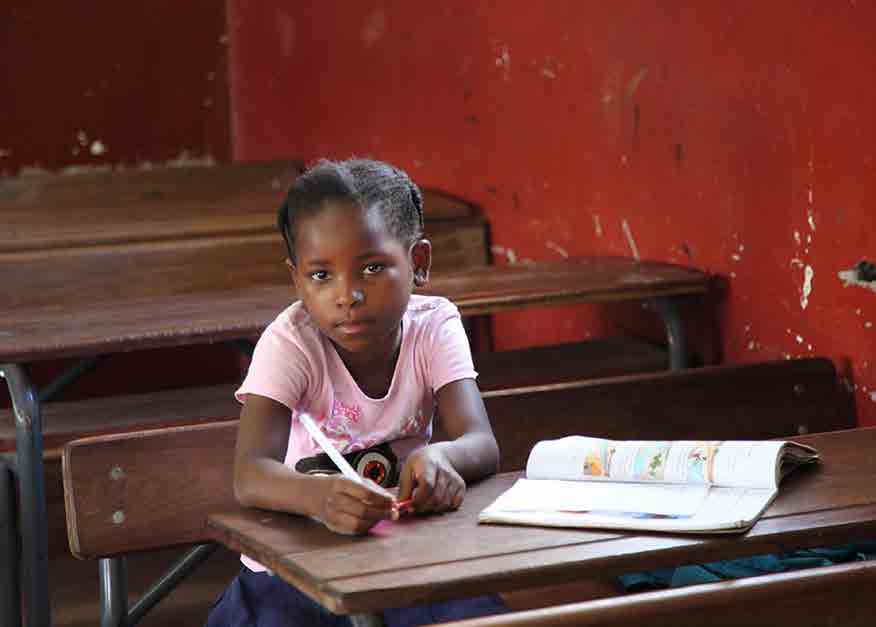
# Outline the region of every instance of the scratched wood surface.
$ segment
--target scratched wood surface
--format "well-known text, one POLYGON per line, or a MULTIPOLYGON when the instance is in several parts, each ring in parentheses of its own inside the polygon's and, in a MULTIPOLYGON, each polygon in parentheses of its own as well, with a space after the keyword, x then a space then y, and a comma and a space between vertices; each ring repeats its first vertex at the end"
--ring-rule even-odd
POLYGON ((785 480, 776 501, 747 534, 728 536, 611 533, 576 530, 476 524, 477 513, 520 476, 514 473, 500 475, 471 486, 459 511, 432 517, 415 517, 383 525, 366 537, 339 537, 315 523, 291 516, 239 510, 214 514, 208 519, 211 536, 231 548, 251 555, 333 611, 341 613, 372 612, 389 607, 567 582, 586 576, 602 576, 683 563, 696 562, 871 538, 876 531, 876 458, 870 452, 876 443, 876 428, 801 436, 795 439, 815 446, 823 455, 820 465, 798 470, 785 480))
MULTIPOLYGON (((40 254, 15 253, 0 257, 0 269, 4 277, 3 302, 16 303, 0 319, 0 361, 24 362, 33 360, 218 341, 255 336, 296 296, 283 274, 282 255, 265 236, 237 236, 224 239, 194 240, 178 245, 156 242, 119 247, 80 248, 76 255, 65 258, 70 270, 40 254), (191 271, 202 267, 207 276, 191 271)), ((435 272, 426 292, 446 296, 458 305, 464 316, 538 305, 612 301, 657 296, 704 293, 708 288, 711 277, 693 269, 654 262, 639 262, 623 258, 570 259, 522 266, 487 266, 451 272, 435 272)))
MULTIPOLYGON (((829 359, 803 359, 756 364, 725 366, 574 382, 569 384, 504 389, 483 394, 485 403, 502 455, 502 471, 522 470, 531 446, 539 440, 579 434, 625 438, 765 438, 795 434, 800 423, 812 430, 840 429, 855 424, 849 416, 838 414, 837 376, 829 359)), ((153 430, 150 434, 116 435, 73 442, 64 448, 65 482, 68 504, 77 503, 70 533, 79 553, 94 556, 144 548, 194 540, 187 534, 217 506, 203 495, 225 495, 220 486, 211 486, 210 481, 230 481, 229 463, 236 425, 233 421, 214 426, 153 430), (186 510, 190 518, 169 527, 154 528, 152 517, 170 515, 165 510, 184 502, 201 503, 203 507, 186 510), (143 507, 123 528, 111 523, 122 487, 128 507, 143 507), (125 460, 125 484, 116 483, 107 471, 113 460, 125 460), (162 485, 167 473, 173 473, 174 496, 168 497, 148 486, 162 485)), ((103 429, 124 430, 132 424, 154 427, 235 418, 240 410, 232 395, 234 385, 203 389, 170 391, 113 399, 99 399, 63 404, 57 411, 48 403, 44 433, 48 447, 100 420, 103 429)), ((438 424, 434 439, 446 438, 438 424)), ((10 429, 4 434, 10 439, 14 435, 10 429)))
POLYGON ((530 611, 445 623, 445 627, 512 627, 535 626, 568 627, 621 627, 633 624, 681 627, 721 627, 793 625, 797 627, 822 627, 829 625, 848 627, 870 627, 876 612, 876 595, 872 594, 876 581, 876 561, 864 561, 749 578, 632 595, 625 595, 593 602, 576 603, 530 611))
MULTIPOLYGON (((49 249, 236 234, 274 234, 277 210, 290 184, 303 170, 302 162, 292 160, 227 164, 204 167, 167 167, 60 175, 47 174, 38 176, 0 177, 0 252, 43 251, 49 249)), ((423 189, 425 214, 428 224, 462 220, 483 224, 483 217, 477 207, 436 189, 423 189)))

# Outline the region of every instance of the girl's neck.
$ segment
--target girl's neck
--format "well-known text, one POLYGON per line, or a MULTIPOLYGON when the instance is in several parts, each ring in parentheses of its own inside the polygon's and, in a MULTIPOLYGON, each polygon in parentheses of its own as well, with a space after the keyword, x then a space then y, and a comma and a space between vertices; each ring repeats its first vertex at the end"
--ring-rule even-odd
POLYGON ((336 351, 352 377, 363 392, 371 398, 382 398, 387 394, 392 381, 402 342, 402 328, 400 324, 391 341, 387 342, 384 350, 376 349, 367 352, 357 353, 351 353, 334 344, 336 351))

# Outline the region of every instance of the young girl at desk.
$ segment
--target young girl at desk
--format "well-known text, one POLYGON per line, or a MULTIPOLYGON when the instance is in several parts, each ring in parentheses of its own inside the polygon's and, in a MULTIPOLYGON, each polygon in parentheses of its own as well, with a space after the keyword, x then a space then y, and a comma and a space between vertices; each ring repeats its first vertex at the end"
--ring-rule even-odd
MULTIPOLYGON (((440 512, 460 507, 468 482, 497 471, 498 450, 476 382, 470 350, 457 308, 444 298, 412 295, 412 289, 428 281, 432 245, 422 237, 423 212, 421 192, 403 171, 378 161, 352 160, 341 162, 322 161, 294 181, 277 219, 287 247, 289 269, 299 300, 283 311, 259 338, 246 378, 235 396, 243 402, 234 469, 234 493, 243 505, 312 516, 337 533, 363 534, 380 521, 398 517, 398 502, 410 499, 416 513, 440 512), (329 440, 366 479, 358 482, 339 473, 299 419, 301 412, 312 416, 329 440), (450 440, 430 445, 433 415, 439 415, 450 440), (399 484, 397 501, 385 488, 399 484)), ((348 618, 330 613, 244 555, 244 567, 210 612, 208 627, 350 625, 348 618)), ((388 625, 416 625, 501 612, 506 609, 498 597, 487 597, 386 611, 383 618, 388 625)))

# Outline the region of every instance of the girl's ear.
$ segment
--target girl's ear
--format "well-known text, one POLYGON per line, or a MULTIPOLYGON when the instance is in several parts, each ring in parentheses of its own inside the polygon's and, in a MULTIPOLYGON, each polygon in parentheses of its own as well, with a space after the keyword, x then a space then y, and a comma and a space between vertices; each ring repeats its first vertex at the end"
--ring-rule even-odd
POLYGON ((294 286, 297 288, 297 278, 296 269, 294 264, 289 258, 285 258, 285 264, 289 272, 294 286))
POLYGON ((432 249, 430 241, 426 239, 418 239, 411 247, 410 254, 413 271, 413 278, 415 287, 423 287, 428 281, 432 258, 432 249))

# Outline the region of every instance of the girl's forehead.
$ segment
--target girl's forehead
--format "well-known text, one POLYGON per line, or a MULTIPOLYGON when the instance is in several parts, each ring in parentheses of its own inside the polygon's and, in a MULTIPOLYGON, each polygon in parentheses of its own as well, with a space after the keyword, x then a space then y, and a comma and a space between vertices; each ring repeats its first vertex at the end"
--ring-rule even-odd
POLYGON ((308 216, 301 218, 296 226, 296 255, 318 257, 335 254, 339 251, 352 252, 359 252, 373 249, 378 251, 403 246, 390 231, 379 207, 364 208, 352 202, 332 201, 323 203, 319 210, 308 216))

